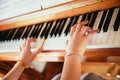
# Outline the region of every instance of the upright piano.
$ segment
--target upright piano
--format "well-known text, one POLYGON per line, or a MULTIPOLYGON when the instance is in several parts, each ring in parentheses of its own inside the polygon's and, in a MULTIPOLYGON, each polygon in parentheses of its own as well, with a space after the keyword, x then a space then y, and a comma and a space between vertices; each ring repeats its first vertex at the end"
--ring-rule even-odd
POLYGON ((91 71, 98 74, 110 76, 111 74, 106 74, 109 73, 114 72, 113 74, 115 74, 119 79, 120 73, 119 75, 120 67, 119 69, 120 63, 119 65, 120 59, 120 0, 76 0, 69 3, 63 4, 38 11, 33 12, 19 16, 17 16, 7 19, 0 21, 0 61, 15 61, 19 59, 19 47, 27 38, 31 38, 32 37, 37 39, 37 41, 35 45, 32 49, 33 51, 42 46, 43 44, 44 48, 44 49, 42 53, 38 55, 35 59, 35 61, 62 62, 64 61, 66 41, 69 35, 70 28, 75 24, 85 20, 89 20, 89 22, 87 25, 94 29, 98 29, 101 31, 93 37, 90 42, 83 58, 83 64, 82 71, 84 72, 91 71), (98 68, 100 68, 103 70, 98 70, 98 68), (90 63, 93 62, 95 63, 90 63), (102 63, 97 63, 100 62, 102 63), (89 69, 88 67, 89 64, 89 69))
POLYGON ((43 54, 39 55, 37 59, 41 60, 54 61, 62 61, 64 60, 65 50, 66 41, 69 35, 70 28, 75 24, 85 20, 89 20, 89 22, 87 25, 94 29, 98 29, 101 31, 93 37, 88 46, 85 55, 86 56, 90 58, 90 56, 97 56, 98 59, 100 55, 101 56, 102 56, 104 61, 104 57, 109 56, 120 56, 120 35, 119 37, 120 31, 120 1, 118 0, 85 0, 81 1, 77 0, 79 1, 74 1, 71 3, 69 3, 62 5, 49 8, 19 16, 0 21, 0 60, 17 60, 19 55, 19 47, 27 38, 31 38, 32 37, 37 39, 37 43, 35 45, 32 50, 36 50, 38 48, 43 44, 44 48, 43 54))

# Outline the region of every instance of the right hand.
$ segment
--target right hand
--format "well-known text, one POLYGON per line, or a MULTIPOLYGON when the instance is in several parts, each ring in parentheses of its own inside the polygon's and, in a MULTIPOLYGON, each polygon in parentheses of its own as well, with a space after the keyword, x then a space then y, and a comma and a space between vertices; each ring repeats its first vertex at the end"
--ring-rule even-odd
POLYGON ((69 52, 67 53, 68 55, 70 51, 71 52, 77 52, 81 53, 82 56, 85 51, 89 42, 93 35, 97 33, 99 30, 94 30, 88 26, 84 26, 88 23, 87 19, 86 21, 84 21, 74 25, 75 26, 72 26, 70 33, 69 39, 68 39, 66 47, 66 51, 69 52), (91 30, 91 32, 87 35, 85 35, 85 33, 87 30, 91 30))

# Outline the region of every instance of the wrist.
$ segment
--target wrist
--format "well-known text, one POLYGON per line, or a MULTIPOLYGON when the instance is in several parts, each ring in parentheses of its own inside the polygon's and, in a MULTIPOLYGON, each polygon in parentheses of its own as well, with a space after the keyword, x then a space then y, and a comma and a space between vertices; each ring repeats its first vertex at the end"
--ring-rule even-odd
POLYGON ((68 55, 72 55, 70 54, 75 55, 73 54, 78 54, 82 57, 84 53, 84 51, 80 50, 66 50, 66 57, 68 55))
POLYGON ((81 59, 82 58, 80 54, 69 54, 65 55, 65 60, 70 59, 72 58, 73 60, 76 59, 81 59))
POLYGON ((80 52, 66 52, 66 53, 65 57, 75 55, 81 56, 82 53, 80 52))
POLYGON ((17 63, 24 68, 27 68, 32 67, 27 64, 22 60, 17 60, 17 63))

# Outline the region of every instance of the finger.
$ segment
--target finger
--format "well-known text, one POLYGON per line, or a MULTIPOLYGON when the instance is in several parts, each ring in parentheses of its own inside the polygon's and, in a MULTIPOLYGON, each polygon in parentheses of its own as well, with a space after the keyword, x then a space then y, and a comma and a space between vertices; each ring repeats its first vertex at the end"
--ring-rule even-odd
POLYGON ((26 45, 26 40, 25 40, 22 45, 22 47, 25 47, 26 45))
POLYGON ((38 50, 33 53, 36 55, 37 55, 42 52, 43 48, 39 48, 38 50))
POLYGON ((68 39, 66 42, 66 47, 68 44, 68 39))
POLYGON ((37 41, 33 38, 29 38, 28 40, 27 38, 26 44, 26 48, 29 49, 31 48, 31 44, 29 43, 34 42, 35 42, 37 41))
POLYGON ((92 38, 93 35, 99 32, 98 28, 97 30, 92 30, 88 35, 87 34, 88 38, 92 38))
POLYGON ((22 51, 26 46, 26 40, 25 40, 20 47, 22 51))
POLYGON ((76 32, 80 32, 83 25, 84 27, 88 22, 88 20, 85 20, 85 21, 78 23, 76 28, 76 32))
POLYGON ((22 47, 20 45, 19 50, 22 51, 22 47))
POLYGON ((88 31, 93 31, 91 30, 93 29, 88 26, 83 26, 81 30, 81 33, 84 34, 88 31))
POLYGON ((30 38, 26 39, 29 40, 31 42, 36 42, 36 39, 34 38, 30 38))
POLYGON ((30 41, 31 40, 27 39, 26 44, 26 48, 28 49, 32 48, 30 46, 30 41))
POLYGON ((70 36, 72 36, 76 29, 76 25, 74 25, 73 27, 72 25, 70 32, 70 36))

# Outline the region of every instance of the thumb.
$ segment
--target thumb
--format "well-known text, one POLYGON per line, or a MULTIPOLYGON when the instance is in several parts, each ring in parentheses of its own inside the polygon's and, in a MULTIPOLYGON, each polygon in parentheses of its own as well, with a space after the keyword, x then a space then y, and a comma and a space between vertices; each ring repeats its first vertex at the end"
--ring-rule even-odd
POLYGON ((21 45, 19 48, 20 51, 22 51, 21 45))
POLYGON ((38 50, 33 53, 36 55, 37 55, 42 52, 43 48, 39 48, 38 50))
POLYGON ((68 39, 66 42, 66 47, 68 44, 68 39))

